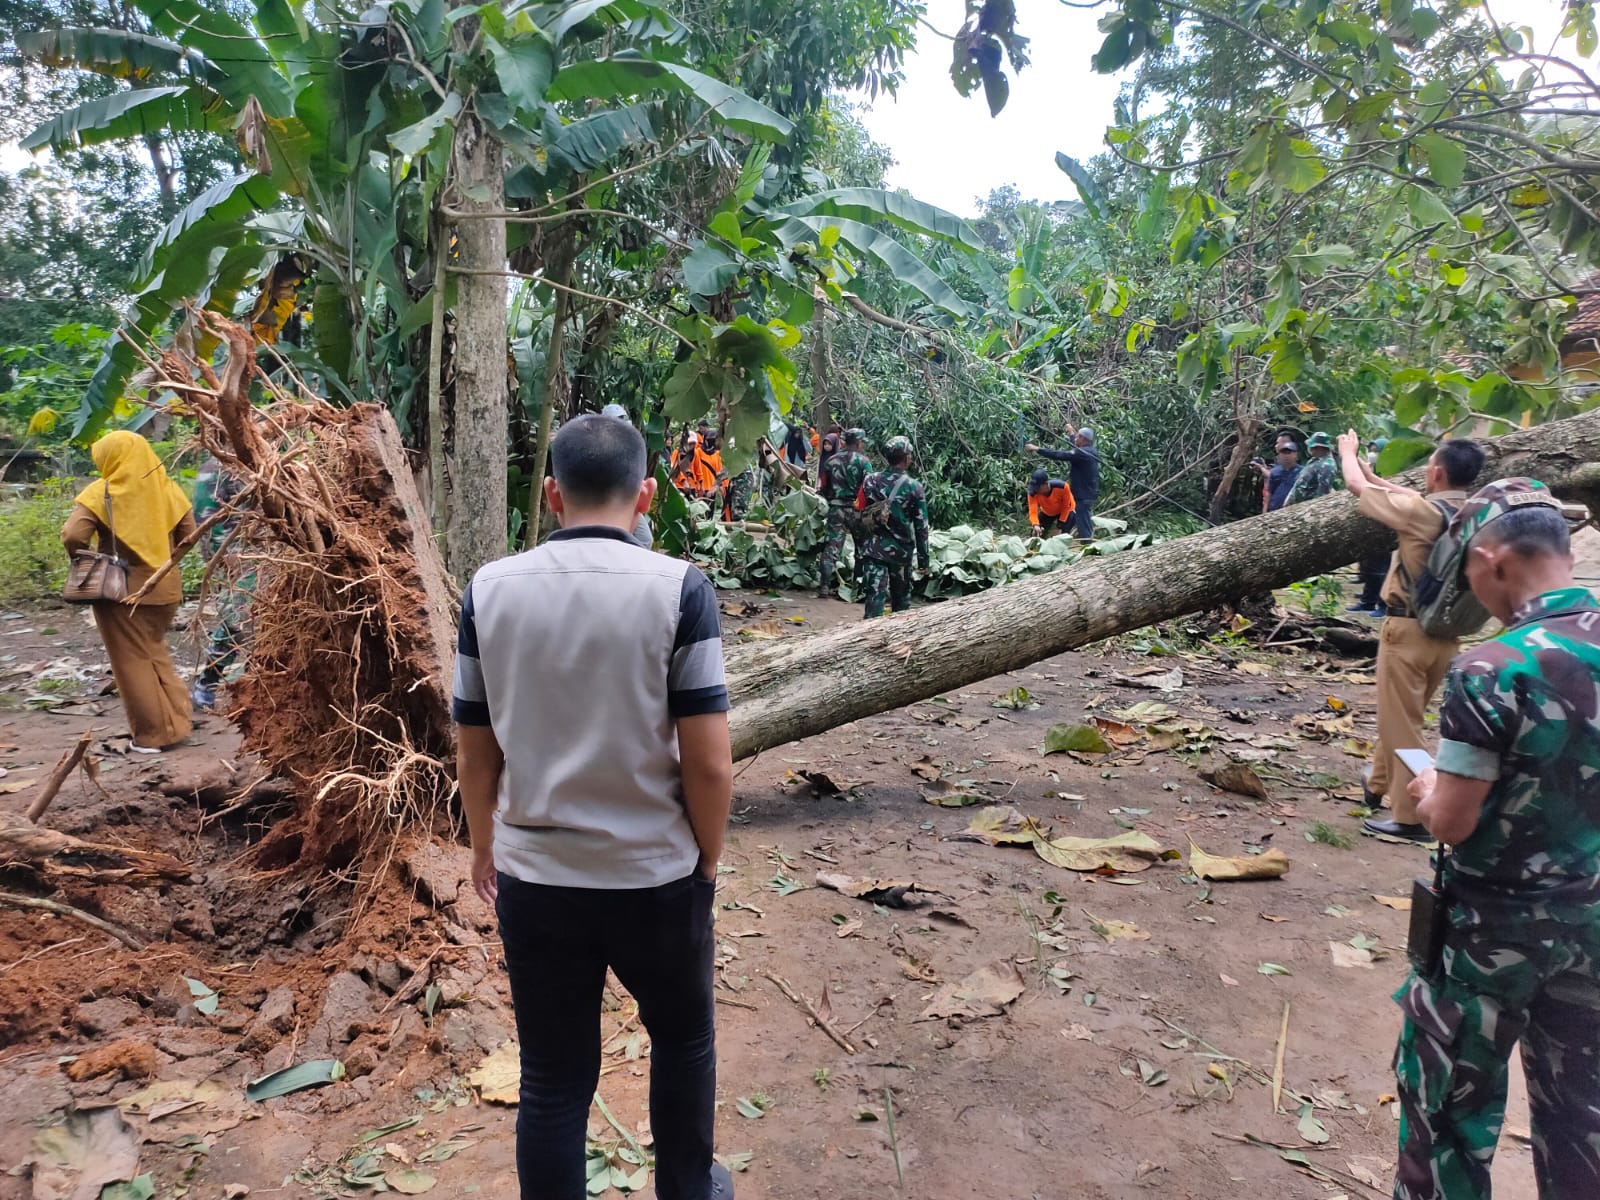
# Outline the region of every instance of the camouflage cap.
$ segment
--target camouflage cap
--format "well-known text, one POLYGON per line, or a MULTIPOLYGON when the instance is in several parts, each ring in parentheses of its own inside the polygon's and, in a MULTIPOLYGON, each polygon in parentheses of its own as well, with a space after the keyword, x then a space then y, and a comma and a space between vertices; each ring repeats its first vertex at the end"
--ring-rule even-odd
POLYGON ((865 430, 859 427, 852 427, 844 431, 843 436, 846 442, 853 443, 859 443, 865 440, 867 435, 865 430))
POLYGON ((1333 445, 1332 440, 1328 434, 1323 432, 1319 432, 1311 434, 1307 441, 1308 448, 1322 448, 1331 449, 1333 445))
POLYGON ((1524 477, 1512 477, 1494 481, 1478 490, 1461 505, 1451 523, 1449 534, 1465 547, 1483 528, 1504 514, 1526 505, 1536 505, 1560 509, 1560 503, 1542 482, 1524 477))
POLYGON ((903 454, 910 457, 914 449, 909 439, 903 436, 893 436, 886 441, 883 448, 886 454, 903 454))

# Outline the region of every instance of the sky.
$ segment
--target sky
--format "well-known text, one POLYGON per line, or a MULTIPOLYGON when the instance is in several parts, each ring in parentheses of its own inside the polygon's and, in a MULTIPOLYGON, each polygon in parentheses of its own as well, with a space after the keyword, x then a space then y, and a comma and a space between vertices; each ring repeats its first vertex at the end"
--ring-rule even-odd
MULTIPOLYGON (((951 42, 923 28, 916 53, 908 59, 898 97, 882 97, 859 114, 872 137, 889 148, 898 162, 888 173, 888 185, 963 216, 976 216, 979 201, 993 188, 1015 183, 1025 200, 1077 199, 1076 189, 1053 161, 1058 150, 1083 161, 1100 152, 1117 92, 1133 67, 1113 77, 1096 74, 1088 63, 1103 37, 1096 27, 1101 12, 1068 7, 1055 0, 1019 0, 1019 30, 1031 39, 1031 64, 1018 73, 1007 72, 1012 84, 1009 102, 998 117, 991 118, 980 92, 961 98, 950 79, 951 42)), ((1499 21, 1531 25, 1541 43, 1548 44, 1561 27, 1561 0, 1491 0, 1490 9, 1499 21)), ((952 34, 961 26, 962 0, 927 0, 928 21, 943 33, 952 34)))

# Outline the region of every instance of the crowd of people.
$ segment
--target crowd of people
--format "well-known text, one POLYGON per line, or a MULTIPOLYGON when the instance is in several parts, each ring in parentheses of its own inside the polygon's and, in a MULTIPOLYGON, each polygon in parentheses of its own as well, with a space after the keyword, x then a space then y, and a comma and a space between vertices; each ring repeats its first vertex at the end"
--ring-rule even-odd
MULTIPOLYGON (((1505 1108, 1509 1054, 1519 1045, 1528 1083, 1534 1168, 1542 1200, 1600 1196, 1600 604, 1574 580, 1570 515, 1537 480, 1509 477, 1475 489, 1486 453, 1470 440, 1445 440, 1428 459, 1421 493, 1378 476, 1374 447, 1350 433, 1311 435, 1304 467, 1293 436, 1276 440, 1277 465, 1260 464, 1266 513, 1346 488, 1359 512, 1396 535, 1375 595, 1384 615, 1377 662, 1378 740, 1364 779, 1368 836, 1434 845, 1434 879, 1417 884, 1395 1067, 1401 1107, 1396 1200, 1485 1200, 1505 1108), (1463 651, 1452 617, 1469 598, 1504 631, 1463 651), (1430 768, 1416 757, 1429 740, 1425 711, 1442 684, 1436 759, 1430 768)), ((656 493, 641 436, 620 410, 571 419, 554 438, 545 495, 561 526, 543 545, 480 569, 463 594, 453 708, 459 731, 458 778, 473 849, 473 884, 499 915, 523 1061, 516 1158, 524 1196, 582 1194, 585 1121, 601 1060, 596 1017, 609 967, 636 998, 652 1043, 651 1117, 662 1200, 731 1198, 733 1180, 712 1156, 716 1082, 713 899, 733 780, 717 597, 694 565, 651 552, 647 516, 656 493)), ((182 741, 239 643, 239 615, 225 613, 191 698, 165 644, 182 592, 173 563, 195 538, 195 512, 142 436, 121 430, 94 443, 98 477, 82 490, 62 533, 81 599, 92 604, 137 750, 156 751, 182 741), (115 588, 96 572, 109 561, 127 575, 115 588)), ((861 428, 764 447, 791 471, 818 459, 818 489, 829 505, 824 563, 834 570, 852 537, 867 616, 909 607, 912 564, 929 565, 927 505, 907 437, 887 438, 875 470, 861 428)), ((1100 465, 1092 430, 1070 429, 1067 449, 1027 448, 1069 466, 1066 480, 1035 470, 1025 486, 1030 525, 1091 536, 1100 465)), ((688 430, 672 460, 675 480, 713 497, 726 481, 712 430, 688 430)), ((196 501, 202 512, 232 503, 214 463, 196 501)))

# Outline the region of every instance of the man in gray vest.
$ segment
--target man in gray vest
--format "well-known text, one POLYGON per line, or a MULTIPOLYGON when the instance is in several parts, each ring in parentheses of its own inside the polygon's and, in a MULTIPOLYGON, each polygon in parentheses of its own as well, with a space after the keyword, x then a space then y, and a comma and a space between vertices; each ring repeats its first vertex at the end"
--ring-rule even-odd
POLYGON ((608 967, 632 994, 652 1043, 650 1106, 659 1200, 726 1200, 733 1195, 731 1175, 713 1160, 715 1085, 713 901, 731 798, 732 769, 717 599, 708 579, 693 565, 648 551, 629 535, 655 495, 642 437, 629 423, 592 413, 568 422, 553 440, 545 496, 563 526, 541 546, 482 567, 463 594, 453 707, 459 733, 458 779, 473 849, 473 885, 498 914, 520 1045, 521 1085, 516 1154, 522 1200, 566 1200, 585 1196, 585 1130, 602 1063, 599 1015, 608 967))

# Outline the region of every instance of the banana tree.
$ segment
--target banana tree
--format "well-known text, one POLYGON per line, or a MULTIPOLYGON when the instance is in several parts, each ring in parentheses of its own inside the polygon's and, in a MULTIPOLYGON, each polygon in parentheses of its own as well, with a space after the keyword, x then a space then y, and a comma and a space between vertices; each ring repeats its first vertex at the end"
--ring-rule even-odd
MULTIPOLYGON (((133 0, 155 32, 66 27, 18 35, 21 50, 46 66, 80 68, 133 82, 132 89, 77 106, 43 124, 23 141, 26 149, 91 145, 152 132, 208 132, 234 138, 251 169, 220 182, 177 214, 139 258, 131 277, 132 308, 86 391, 75 422, 78 436, 89 436, 114 412, 138 363, 135 345, 158 338, 180 306, 193 302, 232 315, 250 285, 272 286, 273 270, 290 255, 309 268, 309 321, 315 353, 285 345, 280 353, 309 367, 331 392, 344 397, 383 396, 390 384, 391 359, 376 351, 383 324, 418 323, 414 282, 427 248, 423 191, 443 173, 440 154, 419 162, 408 149, 418 139, 412 128, 446 103, 427 93, 421 79, 391 65, 385 28, 320 27, 306 18, 304 2, 257 0, 251 23, 188 0, 133 0)), ((394 10, 415 18, 421 6, 400 4, 394 10)))

